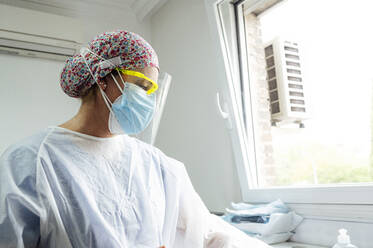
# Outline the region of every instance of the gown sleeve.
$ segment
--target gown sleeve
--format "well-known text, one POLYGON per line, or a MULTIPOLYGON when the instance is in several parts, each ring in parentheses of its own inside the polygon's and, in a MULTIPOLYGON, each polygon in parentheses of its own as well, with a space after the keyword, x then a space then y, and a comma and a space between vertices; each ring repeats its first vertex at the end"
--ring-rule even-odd
POLYGON ((224 221, 219 217, 210 213, 196 191, 194 189, 186 170, 184 166, 182 166, 181 171, 182 184, 181 193, 179 201, 179 212, 176 235, 174 247, 186 248, 187 247, 222 248, 271 248, 267 244, 257 239, 250 237, 230 224, 224 221))
POLYGON ((0 247, 9 248, 17 247, 18 248, 32 248, 37 247, 40 234, 39 207, 37 199, 37 195, 35 187, 36 177, 36 162, 37 152, 30 147, 18 146, 7 149, 0 158, 0 247))

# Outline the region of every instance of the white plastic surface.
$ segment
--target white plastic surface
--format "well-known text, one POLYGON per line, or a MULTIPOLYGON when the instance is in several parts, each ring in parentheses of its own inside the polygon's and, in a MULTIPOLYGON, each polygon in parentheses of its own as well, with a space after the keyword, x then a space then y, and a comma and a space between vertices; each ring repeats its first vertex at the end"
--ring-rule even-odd
POLYGON ((326 248, 328 247, 322 246, 312 245, 308 244, 293 242, 286 242, 282 243, 271 245, 274 248, 326 248))

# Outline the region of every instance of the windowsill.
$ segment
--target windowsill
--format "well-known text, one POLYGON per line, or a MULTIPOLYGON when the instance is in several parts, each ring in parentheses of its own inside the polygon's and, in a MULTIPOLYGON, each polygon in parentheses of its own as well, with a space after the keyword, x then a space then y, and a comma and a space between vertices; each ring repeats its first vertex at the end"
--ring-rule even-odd
POLYGON ((277 244, 270 245, 274 248, 326 248, 328 247, 322 246, 317 246, 308 244, 293 242, 286 242, 277 244))
POLYGON ((365 185, 349 185, 334 187, 330 186, 324 187, 294 188, 279 188, 257 189, 252 189, 245 193, 244 201, 251 203, 268 203, 280 199, 296 212, 306 218, 314 218, 326 220, 343 221, 364 222, 373 223, 373 215, 372 211, 373 199, 372 197, 366 197, 373 195, 373 184, 367 184, 365 185))
POLYGON ((332 185, 297 188, 291 187, 273 188, 251 189, 245 192, 244 201, 249 202, 270 202, 274 200, 280 199, 287 203, 304 204, 345 204, 368 205, 373 205, 373 198, 366 197, 373 194, 373 183, 368 183, 366 184, 350 184, 338 186, 332 185))

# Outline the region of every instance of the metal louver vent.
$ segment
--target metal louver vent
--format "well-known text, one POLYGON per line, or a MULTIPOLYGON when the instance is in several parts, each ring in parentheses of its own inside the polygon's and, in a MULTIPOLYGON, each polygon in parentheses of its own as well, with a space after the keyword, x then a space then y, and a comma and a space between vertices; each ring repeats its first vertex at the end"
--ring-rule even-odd
POLYGON ((273 47, 274 46, 270 45, 265 48, 266 65, 268 85, 269 90, 271 114, 279 113, 280 111, 280 107, 278 94, 278 90, 276 78, 276 71, 274 53, 273 47))
POLYGON ((287 77, 289 81, 290 81, 288 85, 289 89, 289 95, 292 97, 289 99, 290 105, 290 110, 296 112, 306 112, 305 106, 305 102, 304 98, 302 74, 298 44, 293 42, 285 41, 283 45, 285 56, 285 64, 287 77))
POLYGON ((307 101, 305 98, 305 88, 303 71, 300 50, 298 43, 288 41, 277 38, 266 45, 264 51, 266 64, 267 80, 269 93, 270 109, 273 123, 287 123, 291 122, 300 123, 304 120, 309 118, 308 113, 307 101))

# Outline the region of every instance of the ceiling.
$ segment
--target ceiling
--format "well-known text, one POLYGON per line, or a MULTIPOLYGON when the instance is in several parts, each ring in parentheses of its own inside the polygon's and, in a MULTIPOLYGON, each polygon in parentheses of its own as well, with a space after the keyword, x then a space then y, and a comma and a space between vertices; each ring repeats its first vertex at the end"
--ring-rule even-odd
POLYGON ((145 18, 149 17, 157 11, 161 6, 167 2, 167 0, 63 0, 65 1, 57 0, 0 0, 0 3, 25 8, 37 10, 50 13, 70 16, 85 15, 90 15, 92 12, 97 14, 99 12, 91 10, 102 10, 102 9, 115 12, 120 11, 124 12, 133 11, 141 23, 145 18))

